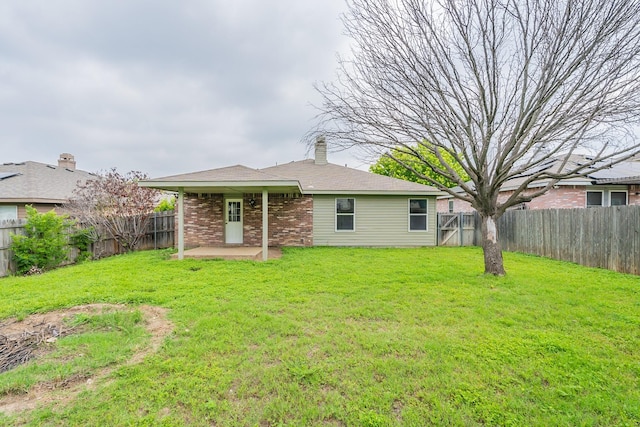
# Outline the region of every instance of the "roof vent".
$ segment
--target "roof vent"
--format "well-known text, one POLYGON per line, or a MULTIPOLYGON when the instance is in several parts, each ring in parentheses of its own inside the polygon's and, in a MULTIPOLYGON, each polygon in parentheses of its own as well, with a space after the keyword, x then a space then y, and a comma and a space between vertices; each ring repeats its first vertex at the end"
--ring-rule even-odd
POLYGON ((324 165, 328 163, 327 158, 327 148, 324 136, 320 136, 316 139, 315 148, 315 165, 324 165))
POLYGON ((68 153, 62 153, 61 155, 60 153, 60 157, 58 160, 58 166, 62 168, 65 168, 69 170, 75 170, 76 166, 76 162, 73 155, 68 153))

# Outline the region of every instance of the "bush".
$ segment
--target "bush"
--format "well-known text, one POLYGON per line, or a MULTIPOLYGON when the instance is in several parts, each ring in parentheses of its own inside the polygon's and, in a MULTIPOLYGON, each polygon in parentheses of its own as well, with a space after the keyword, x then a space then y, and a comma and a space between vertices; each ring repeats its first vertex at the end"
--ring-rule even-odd
POLYGON ((87 227, 85 228, 79 228, 70 234, 69 235, 69 244, 74 247, 78 249, 78 255, 75 262, 81 262, 92 258, 93 254, 91 250, 91 245, 96 241, 94 227, 87 227))
POLYGON ((65 230, 71 224, 66 217, 57 215, 53 210, 43 214, 38 213, 36 209, 31 206, 26 206, 27 214, 27 222, 25 226, 25 235, 12 235, 12 243, 11 247, 16 264, 17 273, 25 274, 31 271, 44 271, 58 266, 67 258, 65 230))
POLYGON ((154 212, 157 212, 170 211, 175 209, 175 204, 176 200, 173 196, 171 197, 162 199, 159 204, 155 207, 154 212))

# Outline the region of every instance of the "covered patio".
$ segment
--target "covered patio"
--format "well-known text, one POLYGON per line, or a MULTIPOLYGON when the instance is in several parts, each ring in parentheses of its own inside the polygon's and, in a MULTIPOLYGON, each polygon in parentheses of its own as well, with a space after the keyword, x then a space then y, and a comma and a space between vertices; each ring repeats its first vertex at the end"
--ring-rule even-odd
POLYGON ((285 178, 242 166, 238 165, 230 167, 149 180, 140 181, 139 185, 177 193, 177 259, 192 258, 255 259, 266 260, 278 254, 273 248, 269 248, 269 195, 275 193, 290 193, 301 194, 302 190, 299 181, 285 178), (229 227, 225 228, 225 237, 226 241, 224 246, 211 246, 205 245, 193 249, 185 250, 185 210, 184 201, 186 193, 191 194, 220 194, 234 205, 225 207, 225 223, 229 225, 233 224, 235 219, 240 225, 239 229, 233 230, 229 227), (261 195, 261 247, 245 246, 236 245, 243 242, 242 216, 242 203, 239 199, 245 194, 257 194, 261 195))

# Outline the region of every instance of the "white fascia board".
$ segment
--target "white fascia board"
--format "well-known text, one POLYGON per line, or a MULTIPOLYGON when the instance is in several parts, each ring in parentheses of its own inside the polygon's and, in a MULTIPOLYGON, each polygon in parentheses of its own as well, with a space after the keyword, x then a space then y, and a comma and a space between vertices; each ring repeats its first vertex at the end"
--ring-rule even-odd
POLYGON ((385 191, 381 190, 373 191, 367 191, 361 190, 357 191, 347 190, 334 190, 330 191, 326 190, 308 190, 303 192, 304 195, 315 195, 313 194, 322 195, 377 195, 388 196, 392 195, 399 196, 438 196, 443 194, 443 192, 437 191, 385 191))
POLYGON ((289 188, 293 187, 297 188, 299 192, 303 192, 298 181, 212 181, 158 181, 146 180, 138 182, 139 186, 175 191, 180 188, 229 188, 236 187, 245 188, 249 187, 257 189, 268 188, 289 187, 289 188))
POLYGON ((63 204, 68 203, 69 199, 57 199, 35 198, 0 198, 0 203, 12 203, 37 204, 35 203, 42 204, 63 204))

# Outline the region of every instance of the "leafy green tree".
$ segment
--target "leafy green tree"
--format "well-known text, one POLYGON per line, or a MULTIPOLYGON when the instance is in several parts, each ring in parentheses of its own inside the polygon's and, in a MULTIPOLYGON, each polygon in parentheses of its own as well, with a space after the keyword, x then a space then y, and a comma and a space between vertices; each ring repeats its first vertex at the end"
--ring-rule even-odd
POLYGON ((27 221, 25 225, 25 235, 12 235, 12 250, 18 274, 24 274, 33 269, 37 271, 48 270, 59 266, 67 257, 67 239, 64 232, 71 224, 67 217, 58 215, 53 210, 46 213, 40 213, 29 204, 26 208, 27 214, 27 221))
POLYGON ((174 196, 171 196, 167 198, 163 198, 154 209, 154 212, 159 212, 170 211, 175 209, 175 205, 176 199, 174 196))
MULTIPOLYGON (((432 185, 433 181, 437 182, 448 188, 456 186, 457 183, 434 169, 428 165, 440 163, 438 159, 428 147, 426 144, 418 144, 418 145, 406 148, 404 147, 397 147, 382 155, 370 168, 370 172, 377 174, 396 178, 427 185, 432 185), (429 159, 426 162, 420 159, 429 159)), ((446 164, 453 168, 463 179, 469 179, 461 165, 449 153, 444 153, 443 158, 446 164)))

